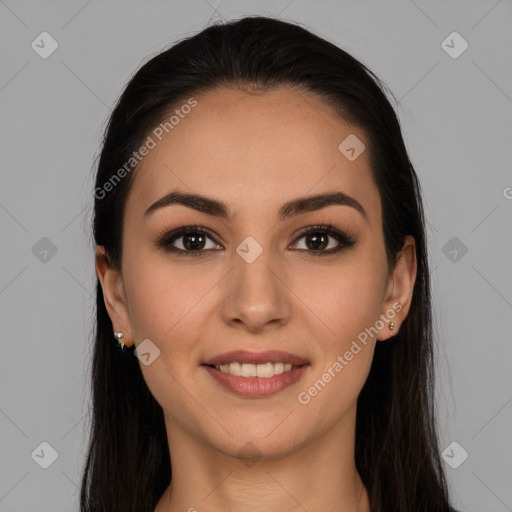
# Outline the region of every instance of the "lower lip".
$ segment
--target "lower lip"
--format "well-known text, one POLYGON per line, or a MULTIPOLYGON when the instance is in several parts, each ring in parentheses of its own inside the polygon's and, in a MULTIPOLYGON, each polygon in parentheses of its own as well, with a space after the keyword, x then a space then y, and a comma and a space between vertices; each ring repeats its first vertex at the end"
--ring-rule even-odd
POLYGON ((265 397, 275 394, 299 381, 307 370, 310 364, 308 364, 293 368, 281 374, 266 378, 258 377, 247 377, 235 376, 216 369, 209 366, 203 365, 206 370, 217 382, 230 391, 240 396, 247 397, 265 397))

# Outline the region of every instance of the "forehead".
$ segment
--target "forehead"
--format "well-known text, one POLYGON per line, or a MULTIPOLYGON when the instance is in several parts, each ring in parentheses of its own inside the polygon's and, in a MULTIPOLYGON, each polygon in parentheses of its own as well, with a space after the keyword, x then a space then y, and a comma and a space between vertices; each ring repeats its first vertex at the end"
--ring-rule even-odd
POLYGON ((179 121, 166 131, 161 129, 160 140, 151 132, 155 145, 143 159, 134 172, 134 180, 128 200, 130 210, 139 210, 141 215, 150 204, 173 189, 204 194, 225 201, 238 216, 251 218, 257 208, 277 208, 289 198, 337 190, 357 198, 367 210, 378 208, 374 215, 380 215, 380 199, 370 171, 367 139, 361 130, 345 121, 315 95, 292 88, 283 88, 262 94, 251 94, 229 89, 219 89, 194 96, 198 104, 179 116, 179 121), (348 137, 356 136, 367 148, 352 162, 339 149, 340 144, 348 137))

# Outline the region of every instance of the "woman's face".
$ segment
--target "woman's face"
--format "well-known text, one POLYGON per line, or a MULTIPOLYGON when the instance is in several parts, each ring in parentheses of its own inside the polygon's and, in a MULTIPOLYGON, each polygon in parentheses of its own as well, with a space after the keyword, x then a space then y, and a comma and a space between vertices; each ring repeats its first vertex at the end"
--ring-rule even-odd
POLYGON ((298 450, 327 434, 345 434, 353 430, 357 397, 368 375, 376 342, 394 335, 407 313, 415 276, 414 244, 408 245, 393 274, 388 274, 382 227, 381 201, 370 171, 367 138, 310 93, 284 88, 260 96, 221 89, 196 96, 197 105, 164 135, 148 153, 135 171, 124 214, 122 272, 97 266, 114 329, 123 331, 127 345, 144 343, 145 364, 141 361, 141 370, 152 393, 164 410, 168 432, 186 432, 196 440, 232 456, 250 445, 261 456, 275 457, 298 450), (197 209, 169 201, 150 207, 171 192, 202 196, 225 205, 225 216, 207 201, 195 200, 197 209), (341 194, 336 202, 297 200, 325 194, 341 194), (198 226, 199 232, 175 234, 182 226, 198 226), (332 233, 321 227, 305 235, 305 229, 331 223, 332 233), (388 329, 390 320, 396 323, 395 332, 388 329), (219 370, 205 363, 227 365, 219 370), (250 361, 272 365, 253 366, 250 361))

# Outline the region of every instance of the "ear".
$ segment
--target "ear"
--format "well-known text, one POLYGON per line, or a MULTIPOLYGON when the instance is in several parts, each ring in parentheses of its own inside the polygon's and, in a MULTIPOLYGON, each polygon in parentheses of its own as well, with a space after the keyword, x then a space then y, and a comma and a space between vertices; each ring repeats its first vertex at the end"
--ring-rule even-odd
POLYGON ((377 338, 379 340, 385 340, 395 335, 408 314, 412 300, 413 292, 417 271, 417 267, 415 241, 413 237, 408 235, 405 239, 402 249, 398 254, 396 264, 389 279, 380 318, 384 321, 384 327, 380 329, 377 338), (395 329, 391 330, 389 326, 393 321, 395 329))
POLYGON ((114 340, 114 332, 123 332, 122 342, 127 346, 133 345, 133 339, 130 320, 126 301, 123 281, 121 272, 112 267, 107 252, 103 246, 98 246, 96 250, 95 259, 95 264, 98 277, 102 288, 105 305, 108 313, 113 325, 114 331, 112 334, 114 340))

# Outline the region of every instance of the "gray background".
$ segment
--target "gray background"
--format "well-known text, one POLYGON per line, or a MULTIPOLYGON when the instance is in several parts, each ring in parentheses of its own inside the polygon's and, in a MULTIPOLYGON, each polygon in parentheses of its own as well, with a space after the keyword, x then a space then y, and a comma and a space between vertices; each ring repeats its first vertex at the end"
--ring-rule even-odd
MULTIPOLYGON (((90 231, 94 158, 98 153, 101 131, 113 104, 134 71, 150 56, 174 41, 205 28, 211 20, 237 18, 246 14, 265 14, 303 23, 311 30, 341 46, 371 68, 394 92, 408 150, 422 183, 426 206, 439 341, 439 411, 443 449, 456 440, 470 455, 456 470, 445 464, 457 508, 464 511, 512 511, 512 385, 511 380, 512 244, 510 224, 512 208, 511 138, 512 126, 512 4, 511 0, 460 2, 407 0, 380 2, 282 0, 269 2, 223 0, 170 1, 26 1, 0 0, 0 60, 1 152, 0 223, 2 231, 0 285, 2 340, 0 403, 0 512, 77 510, 80 477, 87 435, 88 381, 95 276, 90 231), (60 46, 48 59, 42 59, 30 46, 42 31, 48 31, 60 46), (470 44, 458 58, 451 58, 440 44, 455 30, 470 44), (31 455, 46 440, 59 454, 49 469, 42 469, 31 455)), ((460 459, 460 449, 454 450, 450 460, 460 459)), ((460 40, 449 44, 460 50, 460 40)))

